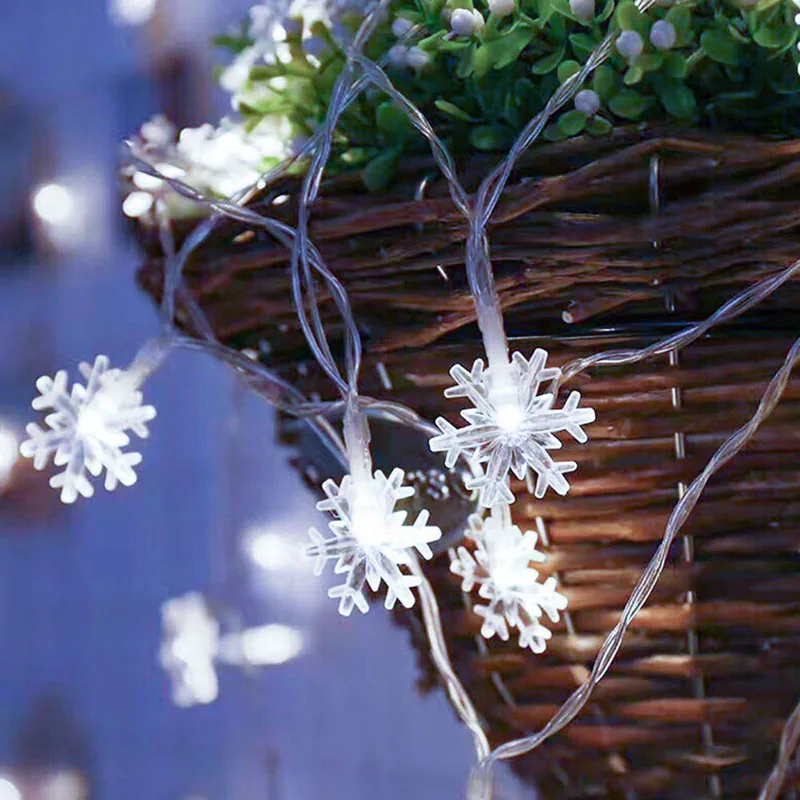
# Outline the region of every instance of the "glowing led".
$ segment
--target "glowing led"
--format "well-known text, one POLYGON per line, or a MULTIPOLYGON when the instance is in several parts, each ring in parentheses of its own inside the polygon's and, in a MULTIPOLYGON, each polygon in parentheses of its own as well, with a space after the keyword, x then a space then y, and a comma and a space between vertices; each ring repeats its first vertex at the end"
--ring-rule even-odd
POLYGON ((19 457, 19 443, 17 435, 10 429, 0 425, 0 489, 4 488, 8 483, 13 469, 19 457))
POLYGON ((142 404, 142 394, 127 371, 109 368, 109 358, 100 355, 93 364, 81 363, 79 369, 86 381, 86 385, 75 383, 69 388, 67 372, 61 369, 53 378, 42 376, 35 384, 41 395, 33 400, 32 407, 37 410, 52 410, 45 417, 45 429, 32 422, 25 427, 29 438, 20 445, 20 454, 33 460, 35 470, 43 470, 52 456, 54 465, 66 469, 50 478, 50 485, 61 490, 61 500, 66 503, 74 503, 78 496, 91 497, 95 491, 86 474, 97 477, 105 471, 105 489, 114 490, 119 483, 129 487, 136 482, 135 467, 142 461, 139 453, 122 451, 130 442, 129 430, 141 438, 148 437, 147 423, 155 417, 155 408, 142 404))
POLYGON ((282 535, 272 532, 264 532, 253 535, 249 542, 248 549, 250 557, 256 565, 267 571, 276 572, 285 572, 293 566, 304 563, 301 549, 294 547, 282 535))
POLYGON ((458 429, 442 416, 435 422, 441 433, 430 440, 431 451, 446 453, 445 463, 448 468, 454 467, 460 457, 466 457, 477 471, 485 464, 484 473, 468 480, 467 487, 479 491, 480 505, 490 508, 497 503, 512 503, 514 498, 507 481, 511 471, 521 480, 536 475, 535 495, 541 498, 550 487, 563 496, 570 487, 564 475, 578 468, 575 461, 556 462, 547 452, 562 446, 555 433, 566 432, 579 442, 585 442, 588 436, 581 428, 595 420, 594 410, 579 407, 580 393, 573 391, 561 409, 555 408, 555 396, 550 392, 539 393, 541 388, 560 376, 559 368, 546 367, 547 352, 538 348, 529 360, 515 352, 509 364, 485 367, 481 358, 475 361, 470 371, 457 364, 450 371, 457 385, 444 390, 447 398, 467 398, 474 406, 460 412, 469 425, 458 429))
POLYGON ((403 485, 404 472, 396 467, 387 478, 379 469, 372 475, 344 476, 340 485, 329 479, 322 484, 327 498, 316 505, 319 510, 329 512, 332 518, 328 524, 330 535, 327 539, 314 528, 309 531, 313 544, 305 552, 315 560, 314 571, 319 576, 328 560, 335 560, 334 573, 346 576, 344 583, 329 590, 328 597, 339 598, 339 612, 347 617, 355 607, 365 614, 368 610, 365 585, 376 591, 383 582, 388 587, 384 607, 391 609, 398 599, 407 609, 414 605, 415 599, 412 590, 421 580, 406 572, 413 562, 409 550, 414 547, 424 558, 431 559, 432 553, 429 544, 441 537, 440 528, 427 525, 429 516, 427 511, 421 511, 413 525, 406 524, 407 511, 394 510, 396 503, 414 495, 414 488, 403 485))
POLYGON ((115 23, 120 25, 137 26, 144 24, 151 19, 155 11, 157 4, 157 0, 111 0, 109 7, 109 15, 115 23))
POLYGON ((85 782, 79 774, 73 771, 62 771, 56 773, 45 782, 41 790, 41 800, 84 800, 87 796, 86 786, 85 782))
POLYGON ((303 650, 304 642, 302 633, 294 628, 278 624, 269 624, 244 630, 239 636, 241 651, 243 659, 248 665, 259 666, 283 664, 297 657, 303 650))
POLYGON ((474 542, 474 552, 462 546, 450 551, 451 571, 462 578, 462 591, 471 592, 477 585, 480 601, 473 606, 474 613, 484 619, 480 633, 487 639, 496 635, 505 641, 509 639, 509 628, 519 630, 519 645, 536 653, 543 652, 552 632, 540 622, 544 614, 553 622, 558 622, 560 612, 567 607, 567 599, 556 591, 557 581, 552 575, 541 582, 539 572, 531 566, 531 562, 544 562, 547 557, 537 549, 538 534, 530 531, 523 533, 512 521, 508 505, 494 506, 489 516, 471 515, 466 538, 474 542))
POLYGON ((176 705, 183 707, 213 702, 218 695, 219 687, 214 663, 219 651, 219 624, 212 614, 202 595, 195 593, 189 593, 181 597, 173 598, 163 604, 161 609, 164 637, 159 656, 160 664, 172 677, 172 697, 176 705))
POLYGON ((9 778, 0 778, 0 800, 22 800, 22 796, 21 793, 14 783, 9 778))
POLYGON ((56 226, 66 223, 75 209, 75 199, 73 193, 66 187, 57 183, 51 183, 40 187, 34 192, 32 204, 35 213, 45 223, 56 226))

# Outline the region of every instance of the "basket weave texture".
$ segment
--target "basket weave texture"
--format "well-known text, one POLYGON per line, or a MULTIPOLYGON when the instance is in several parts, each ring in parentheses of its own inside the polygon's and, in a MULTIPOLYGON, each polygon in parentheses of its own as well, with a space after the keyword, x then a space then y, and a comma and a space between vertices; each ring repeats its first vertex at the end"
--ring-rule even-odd
MULTIPOLYGON (((800 380, 795 380, 756 440, 712 481, 678 542, 651 599, 635 621, 616 662, 577 721, 513 767, 550 797, 738 798, 755 796, 774 759, 779 730, 800 695, 800 464, 800 380)), ((539 146, 519 166, 493 218, 489 237, 512 346, 526 354, 543 345, 555 365, 611 347, 644 345, 690 320, 705 316, 744 286, 789 265, 800 253, 800 141, 770 142, 745 137, 647 130, 617 132, 612 138, 539 146)), ((752 316, 713 334, 669 358, 583 374, 570 383, 598 413, 587 445, 566 444, 562 456, 580 462, 568 497, 536 500, 516 485, 515 522, 542 534, 548 559, 540 571, 557 574, 570 606, 543 656, 478 636, 481 620, 471 612, 443 553, 429 565, 453 661, 496 744, 540 728, 588 674, 591 663, 661 537, 674 502, 728 434, 748 419, 797 332, 800 285, 790 282, 752 316)), ((311 236, 349 292, 366 344, 362 392, 405 403, 429 419, 443 415, 457 422, 459 405, 442 397, 452 363, 471 364, 481 349, 463 273, 464 227, 430 161, 408 162, 391 195, 378 199, 363 193, 354 177, 332 179, 314 210, 311 236)), ((187 284, 225 345, 252 348, 307 392, 332 397, 332 389, 308 360, 291 303, 286 251, 254 231, 226 221, 186 266, 187 284)), ((254 206, 292 222, 294 178, 257 199, 254 206)), ((140 272, 141 285, 157 296, 162 272, 156 244, 142 235, 151 257, 140 272)), ((323 316, 335 342, 341 331, 331 302, 323 303, 323 316)), ((485 173, 488 165, 477 159, 464 171, 471 186, 485 173)), ((435 675, 422 654, 423 673, 432 684, 435 675)))

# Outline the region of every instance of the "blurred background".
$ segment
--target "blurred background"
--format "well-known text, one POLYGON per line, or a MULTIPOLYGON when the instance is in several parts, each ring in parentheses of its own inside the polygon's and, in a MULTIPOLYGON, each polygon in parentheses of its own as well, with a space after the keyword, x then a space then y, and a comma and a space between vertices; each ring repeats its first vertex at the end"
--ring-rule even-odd
POLYGON ((340 618, 326 588, 295 555, 316 515, 312 498, 288 464, 289 453, 275 444, 274 419, 263 403, 247 395, 223 368, 197 355, 178 354, 146 385, 147 400, 158 408, 136 487, 63 507, 43 475, 15 457, 38 376, 66 367, 76 379, 78 363, 102 352, 123 367, 156 327, 155 313, 133 281, 139 255, 123 215, 115 173, 121 139, 159 110, 180 126, 215 120, 228 109, 212 85, 210 38, 247 12, 241 0, 4 0, 0 38, 0 321, 0 756, 0 800, 443 800, 463 796, 472 745, 439 691, 422 698, 415 690, 416 665, 408 637, 378 605, 367 617, 340 618), (205 595, 226 630, 280 624, 255 642, 256 659, 272 666, 244 668, 218 664, 219 696, 210 704, 183 709, 172 703, 170 679, 159 664, 162 602, 193 590, 205 595))

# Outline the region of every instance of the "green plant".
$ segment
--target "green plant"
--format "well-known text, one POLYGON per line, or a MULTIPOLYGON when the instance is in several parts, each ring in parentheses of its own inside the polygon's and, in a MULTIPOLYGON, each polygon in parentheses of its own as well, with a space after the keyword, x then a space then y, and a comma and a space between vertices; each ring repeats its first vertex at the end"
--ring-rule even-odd
MULTIPOLYGON (((800 80, 797 73, 798 28, 790 0, 762 0, 754 5, 732 0, 693 0, 657 5, 643 15, 630 0, 574 0, 475 0, 397 0, 366 46, 366 54, 375 61, 388 56, 387 72, 399 90, 418 105, 454 153, 506 150, 527 121, 540 111, 558 86, 576 72, 610 29, 622 36, 608 61, 596 70, 576 103, 563 110, 544 131, 550 141, 582 134, 601 137, 618 124, 645 121, 672 121, 787 136, 800 133, 800 80), (458 13, 459 36, 453 32, 458 8, 473 14, 458 13)), ((253 66, 237 94, 238 109, 253 129, 266 117, 287 117, 296 136, 310 136, 325 118, 335 81, 345 64, 345 52, 328 24, 318 21, 309 26, 300 20, 286 28, 286 37, 272 62, 253 66)), ((369 188, 378 189, 386 185, 403 153, 425 150, 427 145, 383 92, 368 89, 344 113, 337 128, 330 165, 335 170, 360 169, 369 188)), ((240 59, 256 42, 246 25, 239 36, 222 38, 218 42, 240 59)), ((340 30, 353 32, 361 17, 346 13, 336 22, 340 30)))

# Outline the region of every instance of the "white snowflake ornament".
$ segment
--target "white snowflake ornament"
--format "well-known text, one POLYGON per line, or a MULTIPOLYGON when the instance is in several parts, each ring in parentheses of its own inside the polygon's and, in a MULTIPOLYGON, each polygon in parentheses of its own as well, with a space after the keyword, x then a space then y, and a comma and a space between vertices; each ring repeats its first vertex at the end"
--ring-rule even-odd
POLYGON ((519 647, 529 648, 535 653, 543 653, 552 634, 540 621, 544 613, 553 623, 559 620, 559 612, 567 608, 567 599, 556 591, 557 580, 550 576, 543 582, 539 582, 539 572, 530 566, 531 562, 545 562, 546 556, 536 549, 538 535, 532 531, 524 533, 512 523, 508 505, 494 507, 489 517, 483 518, 478 514, 470 516, 467 537, 475 543, 474 555, 462 545, 456 550, 450 550, 451 572, 462 578, 462 590, 469 593, 477 584, 479 596, 488 602, 484 605, 477 603, 472 610, 484 619, 480 633, 487 639, 497 635, 504 641, 509 640, 509 627, 519 629, 519 647))
POLYGON ((409 548, 414 548, 426 559, 433 557, 429 544, 441 537, 440 528, 428 525, 428 511, 421 511, 413 525, 405 524, 407 511, 395 510, 396 502, 414 495, 414 488, 403 486, 404 471, 396 467, 387 478, 381 470, 357 479, 347 474, 338 486, 334 480, 326 480, 322 487, 327 497, 316 505, 319 510, 329 512, 333 518, 329 523, 330 537, 326 538, 312 527, 309 532, 313 543, 305 552, 315 559, 314 573, 320 575, 327 560, 335 560, 334 573, 347 576, 344 583, 329 590, 328 596, 340 599, 338 612, 347 617, 356 606, 363 614, 369 610, 364 590, 365 583, 375 592, 384 582, 387 587, 385 606, 390 610, 398 599, 407 608, 413 606, 415 599, 412 589, 421 583, 419 578, 406 572, 414 560, 409 548))
POLYGON ((161 607, 163 635, 163 640, 159 655, 160 664, 170 676, 172 681, 172 697, 175 704, 184 707, 214 702, 218 694, 218 682, 215 664, 220 648, 220 626, 201 594, 194 592, 166 601, 161 607))
POLYGON ((37 410, 53 409, 45 418, 46 429, 30 422, 25 428, 30 438, 20 445, 20 454, 33 460, 36 470, 44 469, 52 454, 54 465, 66 468, 51 478, 50 485, 61 490, 61 501, 72 504, 78 496, 91 497, 95 491, 86 474, 97 477, 105 470, 105 488, 112 491, 119 483, 129 487, 137 481, 134 467, 141 462, 141 454, 121 450, 130 443, 129 430, 144 439, 149 434, 146 423, 156 417, 154 406, 142 405, 142 395, 132 375, 124 370, 110 368, 107 356, 98 355, 93 365, 81 363, 79 369, 86 381, 86 386, 75 382, 68 391, 68 376, 65 370, 58 371, 53 379, 42 375, 35 384, 41 395, 33 400, 32 407, 37 410))
POLYGON ((558 368, 546 368, 547 351, 538 348, 528 361, 521 353, 514 353, 510 363, 484 369, 484 362, 477 358, 470 372, 458 364, 449 371, 457 385, 444 390, 447 398, 467 397, 474 407, 460 412, 469 424, 459 429, 440 416, 435 423, 442 433, 429 441, 432 452, 446 452, 445 465, 451 469, 463 455, 480 474, 467 480, 467 488, 479 490, 479 503, 489 509, 497 503, 511 503, 515 499, 508 485, 508 475, 511 470, 520 480, 527 479, 529 470, 536 474, 535 495, 542 498, 549 486, 563 496, 570 488, 564 474, 576 470, 577 464, 573 461, 555 462, 547 451, 563 446, 555 434, 564 431, 583 444, 588 437, 581 427, 595 421, 595 412, 589 408, 579 408, 580 393, 573 390, 562 409, 554 409, 554 393, 539 394, 540 386, 561 376, 558 368))

